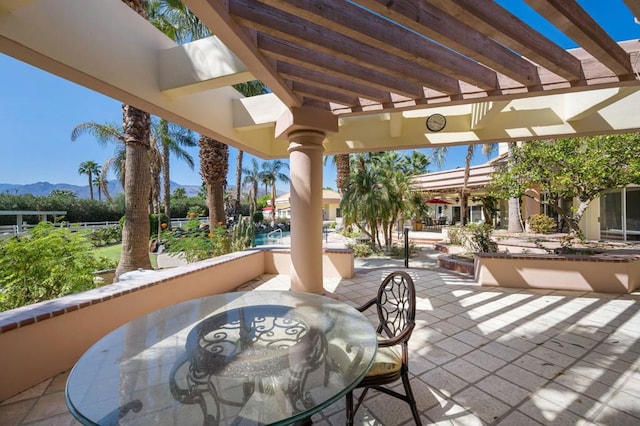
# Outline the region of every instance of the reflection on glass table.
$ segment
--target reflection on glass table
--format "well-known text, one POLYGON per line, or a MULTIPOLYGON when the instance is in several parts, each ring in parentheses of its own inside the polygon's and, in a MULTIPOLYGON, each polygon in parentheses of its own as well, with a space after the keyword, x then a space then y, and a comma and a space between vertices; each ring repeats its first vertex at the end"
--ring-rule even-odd
POLYGON ((143 316, 115 330, 96 343, 78 361, 69 376, 66 389, 67 405, 74 416, 84 424, 159 425, 224 425, 289 424, 307 419, 314 413, 330 405, 359 383, 369 369, 376 352, 376 333, 369 321, 354 308, 332 299, 312 294, 281 291, 254 291, 223 294, 184 302, 143 316))

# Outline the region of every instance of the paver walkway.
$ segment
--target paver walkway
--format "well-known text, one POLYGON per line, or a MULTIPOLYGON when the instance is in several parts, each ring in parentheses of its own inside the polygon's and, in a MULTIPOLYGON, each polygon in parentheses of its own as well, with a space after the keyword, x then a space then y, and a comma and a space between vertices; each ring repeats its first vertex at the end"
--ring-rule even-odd
MULTIPOLYGON (((479 425, 484 424, 513 425, 636 425, 640 424, 640 294, 618 295, 556 291, 487 288, 476 285, 471 278, 433 267, 434 253, 427 251, 420 258, 411 260, 409 270, 416 284, 418 299, 417 327, 411 339, 410 370, 414 392, 425 424, 479 425)), ((65 375, 60 375, 0 404, 0 425, 65 425, 76 424, 65 408, 63 393, 65 375)), ((349 280, 327 280, 324 287, 347 303, 357 306, 372 296, 385 273, 402 267, 403 260, 366 259, 356 261, 356 276, 349 280)), ((358 425, 412 425, 411 413, 405 403, 383 394, 372 392, 358 414, 358 425)), ((340 401, 313 417, 316 425, 344 425, 344 403, 340 401)), ((243 289, 288 289, 290 277, 266 275, 247 284, 243 289)))

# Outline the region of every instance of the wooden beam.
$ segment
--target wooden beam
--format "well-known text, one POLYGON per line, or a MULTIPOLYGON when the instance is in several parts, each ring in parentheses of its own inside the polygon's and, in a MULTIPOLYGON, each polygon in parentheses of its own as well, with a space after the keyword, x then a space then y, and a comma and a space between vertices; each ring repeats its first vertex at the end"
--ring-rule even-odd
POLYGON ((232 20, 228 12, 225 0, 184 0, 183 2, 208 28, 213 29, 215 33, 230 50, 246 65, 248 69, 289 107, 302 106, 302 101, 275 71, 268 59, 261 55, 256 46, 255 37, 232 20))
POLYGON ((639 22, 640 20, 640 0, 624 0, 625 3, 634 16, 639 22))
POLYGON ((377 14, 371 13, 352 3, 332 0, 258 0, 261 2, 288 13, 327 28, 331 30, 411 61, 428 68, 489 91, 498 89, 496 72, 482 65, 436 43, 427 38, 398 25, 394 25, 377 14))
POLYGON ((522 58, 507 48, 447 14, 427 2, 420 0, 389 1, 385 0, 352 0, 364 7, 389 18, 439 43, 457 51, 501 73, 527 87, 540 85, 540 81, 537 68, 534 64, 522 58))
POLYGON ((289 80, 307 83, 330 90, 338 90, 362 98, 383 103, 391 102, 391 98, 389 92, 382 91, 356 82, 340 78, 313 70, 304 68, 290 63, 277 61, 277 70, 280 75, 289 80))
POLYGON ((265 5, 245 0, 234 0, 229 7, 230 14, 240 23, 262 33, 268 34, 311 51, 317 51, 355 63, 365 67, 375 68, 398 78, 406 79, 441 92, 448 94, 458 94, 461 90, 457 79, 421 66, 416 63, 384 51, 311 22, 302 20, 293 15, 265 5))
POLYGON ((306 83, 298 82, 293 82, 292 87, 295 92, 305 97, 308 97, 327 102, 332 102, 351 107, 359 106, 359 99, 356 97, 314 86, 306 83))
POLYGON ((374 87, 380 90, 384 90, 406 96, 410 98, 422 98, 424 94, 423 87, 419 85, 373 69, 356 64, 318 52, 314 52, 299 47, 265 34, 258 34, 258 47, 266 56, 285 62, 292 63, 305 68, 328 73, 337 77, 351 79, 360 83, 374 87))
POLYGON ((529 5, 582 47, 590 54, 619 76, 633 74, 629 56, 597 23, 576 1, 552 0, 525 0, 529 5))
POLYGON ((565 50, 548 39, 502 7, 498 3, 473 0, 430 0, 430 3, 482 33, 519 53, 535 63, 570 81, 579 80, 583 78, 580 61, 565 50))

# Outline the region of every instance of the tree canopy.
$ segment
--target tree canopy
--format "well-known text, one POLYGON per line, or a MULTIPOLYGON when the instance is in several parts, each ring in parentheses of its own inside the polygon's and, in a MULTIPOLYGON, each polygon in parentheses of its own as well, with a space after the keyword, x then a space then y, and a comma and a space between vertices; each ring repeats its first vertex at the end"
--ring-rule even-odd
POLYGON ((387 249, 391 248, 392 231, 394 223, 401 217, 422 216, 424 205, 422 195, 412 190, 410 183, 410 177, 419 174, 424 173, 428 165, 428 158, 422 153, 414 151, 408 156, 392 151, 381 153, 358 154, 352 157, 351 174, 350 179, 342 200, 341 205, 344 226, 357 225, 370 239, 373 248, 382 247, 383 244, 378 231, 383 230, 384 244, 387 249))
POLYGON ((568 223, 572 235, 580 235, 579 222, 590 203, 604 190, 640 183, 640 133, 556 139, 552 141, 544 140, 525 142, 513 148, 513 152, 507 163, 492 176, 491 194, 501 198, 528 196, 541 203, 549 204, 568 223), (560 206, 562 198, 577 199, 577 205, 568 211, 560 206), (546 198, 542 200, 540 194, 546 194, 546 198), (526 191, 534 188, 538 191, 526 191))

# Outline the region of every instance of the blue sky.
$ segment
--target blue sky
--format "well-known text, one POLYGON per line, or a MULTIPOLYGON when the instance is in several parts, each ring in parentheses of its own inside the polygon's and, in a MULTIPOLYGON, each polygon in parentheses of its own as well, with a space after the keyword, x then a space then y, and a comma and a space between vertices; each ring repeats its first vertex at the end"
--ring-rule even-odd
MULTIPOLYGON (((65 80, 0 53, 0 183, 24 184, 42 181, 86 185, 87 176, 77 174, 78 165, 84 161, 91 160, 100 164, 113 155, 115 146, 101 147, 91 136, 84 136, 72 143, 70 135, 76 125, 89 121, 121 123, 121 102, 65 80)), ((640 25, 635 24, 632 15, 621 1, 586 0, 578 2, 589 12, 594 15, 609 34, 617 41, 640 38, 640 25)), ((543 33, 550 36, 565 48, 575 47, 575 44, 520 1, 512 0, 497 0, 500 4, 506 7, 543 33)), ((191 170, 182 162, 172 161, 171 180, 186 185, 201 185, 197 147, 189 151, 196 162, 195 170, 191 170)), ((450 148, 443 170, 464 166, 465 146, 450 148)), ((335 167, 328 161, 324 174, 324 186, 335 187, 335 167)), ((230 171, 229 184, 234 183, 236 149, 230 148, 230 171)), ((472 164, 481 164, 488 159, 483 155, 477 154, 472 164)), ((252 156, 245 155, 244 166, 248 167, 252 156)))

